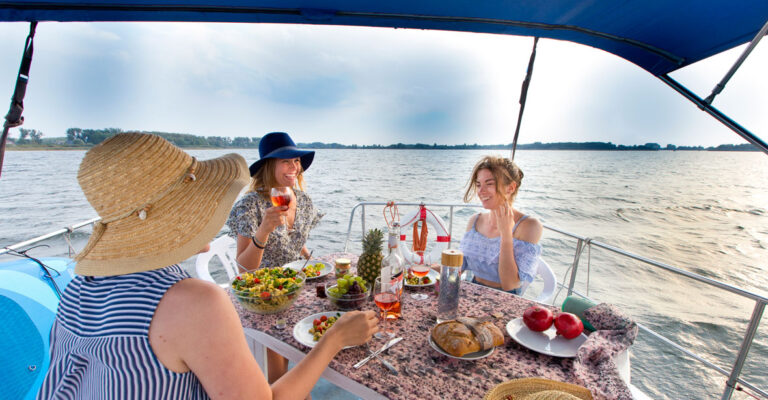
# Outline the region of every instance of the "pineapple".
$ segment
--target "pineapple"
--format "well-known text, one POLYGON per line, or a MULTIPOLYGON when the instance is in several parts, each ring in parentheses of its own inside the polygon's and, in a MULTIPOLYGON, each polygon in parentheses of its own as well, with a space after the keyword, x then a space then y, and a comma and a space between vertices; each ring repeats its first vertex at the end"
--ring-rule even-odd
POLYGON ((380 274, 382 261, 383 257, 381 253, 383 241, 383 232, 378 229, 370 229, 362 241, 363 252, 359 258, 357 266, 357 274, 372 286, 375 280, 380 274))

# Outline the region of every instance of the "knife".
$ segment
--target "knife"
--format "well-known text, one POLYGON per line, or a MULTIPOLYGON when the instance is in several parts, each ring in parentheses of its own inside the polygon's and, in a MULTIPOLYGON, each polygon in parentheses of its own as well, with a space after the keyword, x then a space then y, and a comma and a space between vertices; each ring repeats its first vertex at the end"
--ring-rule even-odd
POLYGON ((384 351, 388 349, 399 342, 404 338, 398 337, 392 339, 388 342, 381 348, 377 350, 370 355, 366 357, 353 366, 356 370, 362 366, 377 355, 384 351))

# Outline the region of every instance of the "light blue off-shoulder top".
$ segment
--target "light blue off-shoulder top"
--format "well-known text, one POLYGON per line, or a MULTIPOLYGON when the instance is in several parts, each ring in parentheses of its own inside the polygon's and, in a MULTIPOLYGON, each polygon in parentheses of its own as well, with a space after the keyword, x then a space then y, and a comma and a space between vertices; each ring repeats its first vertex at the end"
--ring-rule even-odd
MULTIPOLYGON (((464 256, 463 269, 468 269, 477 277, 490 281, 500 283, 499 264, 501 237, 489 238, 476 231, 478 216, 473 224, 472 228, 465 233, 460 242, 460 247, 464 256)), ((517 239, 513 239, 514 255, 518 269, 519 279, 523 281, 532 282, 536 274, 542 250, 540 245, 517 239)), ((519 219, 513 228, 513 233, 522 221, 529 217, 526 215, 519 219)))

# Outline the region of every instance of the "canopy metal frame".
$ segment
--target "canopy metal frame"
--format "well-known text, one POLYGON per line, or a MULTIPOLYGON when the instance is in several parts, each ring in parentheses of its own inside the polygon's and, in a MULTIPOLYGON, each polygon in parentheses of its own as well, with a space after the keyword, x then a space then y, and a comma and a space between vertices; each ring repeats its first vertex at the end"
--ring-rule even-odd
POLYGON ((696 104, 699 108, 707 113, 753 145, 768 155, 768 144, 760 138, 710 104, 668 75, 661 75, 658 78, 687 99, 696 104))
POLYGON ((714 87, 711 93, 704 101, 709 104, 712 104, 716 96, 721 93, 727 83, 746 59, 759 42, 768 32, 768 20, 766 23, 749 44, 734 64, 719 83, 714 87))

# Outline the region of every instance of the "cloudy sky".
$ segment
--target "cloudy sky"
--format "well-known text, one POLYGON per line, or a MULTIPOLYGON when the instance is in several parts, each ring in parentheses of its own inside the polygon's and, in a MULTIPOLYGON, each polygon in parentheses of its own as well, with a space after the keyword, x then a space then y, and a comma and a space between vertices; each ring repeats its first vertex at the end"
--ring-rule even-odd
MULTIPOLYGON (((271 25, 164 23, 40 23, 35 40, 35 53, 25 104, 26 128, 42 130, 46 137, 63 136, 68 127, 166 131, 208 136, 261 136, 268 131, 287 131, 300 142, 318 141, 351 144, 431 143, 452 144, 470 143, 495 144, 511 142, 517 117, 519 92, 532 44, 532 38, 397 29, 271 25)), ((640 144, 651 142, 707 146, 744 141, 643 70, 613 55, 585 46, 551 40, 541 40, 519 142, 608 141, 619 144, 640 144)), ((764 72, 768 63, 768 42, 760 44, 714 104, 765 140, 768 135, 768 78, 764 72)), ((3 23, 0 27, 0 100, 11 97, 28 23, 3 23)), ((742 46, 671 75, 704 98, 741 53, 742 46)), ((7 112, 7 100, 0 101, 2 116, 7 112)))

